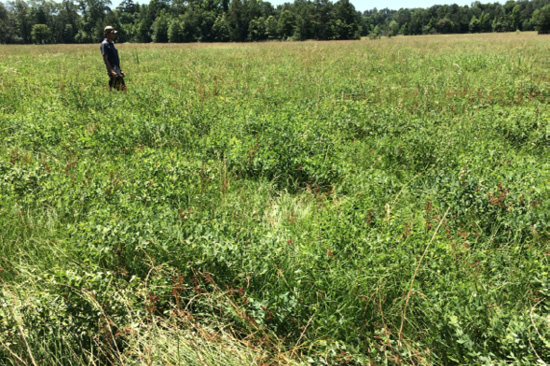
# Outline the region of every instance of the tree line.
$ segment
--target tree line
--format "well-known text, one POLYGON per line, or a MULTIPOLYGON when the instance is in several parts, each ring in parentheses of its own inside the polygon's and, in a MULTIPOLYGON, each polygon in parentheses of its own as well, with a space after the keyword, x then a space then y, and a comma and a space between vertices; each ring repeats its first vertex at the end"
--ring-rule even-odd
POLYGON ((103 37, 104 25, 112 25, 119 30, 118 42, 238 42, 272 40, 335 40, 358 39, 363 36, 378 38, 383 36, 431 34, 521 31, 537 30, 541 33, 550 33, 550 0, 509 1, 504 4, 475 2, 471 6, 437 5, 429 8, 368 10, 361 13, 347 0, 338 0, 334 3, 328 0, 299 0, 274 7, 268 2, 259 0, 152 0, 147 4, 139 4, 126 0, 113 9, 109 0, 63 0, 59 2, 51 0, 16 0, 0 4, 0 43, 82 43, 99 42, 103 37))
POLYGON ((550 0, 515 1, 509 0, 505 4, 495 3, 483 4, 479 1, 473 2, 471 6, 447 5, 436 5, 426 9, 421 8, 393 10, 384 9, 380 11, 375 9, 363 13, 364 22, 372 29, 378 26, 380 30, 376 34, 383 33, 390 36, 399 34, 408 35, 437 34, 497 32, 522 31, 532 31, 536 30, 540 33, 547 33, 550 29, 550 0))

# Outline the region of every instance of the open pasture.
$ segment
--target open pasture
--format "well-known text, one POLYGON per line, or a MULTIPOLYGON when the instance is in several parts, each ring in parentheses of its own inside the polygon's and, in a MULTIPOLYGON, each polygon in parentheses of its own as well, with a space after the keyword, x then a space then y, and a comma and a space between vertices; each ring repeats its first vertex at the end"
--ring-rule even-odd
POLYGON ((118 44, 123 69, 127 74, 128 92, 109 92, 98 45, 0 46, 0 365, 368 365, 541 364, 550 362, 550 228, 550 38, 532 33, 483 35, 403 37, 371 41, 235 44, 118 44))

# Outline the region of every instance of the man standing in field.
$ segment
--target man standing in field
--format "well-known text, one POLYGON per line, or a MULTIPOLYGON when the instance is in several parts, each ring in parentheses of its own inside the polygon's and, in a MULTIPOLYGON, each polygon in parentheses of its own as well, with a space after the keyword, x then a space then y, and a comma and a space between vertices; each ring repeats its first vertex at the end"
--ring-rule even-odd
POLYGON ((117 32, 112 26, 107 26, 104 28, 105 38, 101 44, 100 47, 104 62, 106 66, 109 77, 109 90, 115 89, 118 90, 126 90, 126 86, 124 80, 125 74, 121 71, 119 58, 117 49, 115 47, 114 42, 117 32))

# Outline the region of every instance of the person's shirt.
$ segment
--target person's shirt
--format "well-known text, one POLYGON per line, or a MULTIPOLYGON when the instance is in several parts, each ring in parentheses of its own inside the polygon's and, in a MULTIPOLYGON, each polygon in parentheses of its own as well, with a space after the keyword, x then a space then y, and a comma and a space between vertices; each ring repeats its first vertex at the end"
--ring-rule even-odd
MULTIPOLYGON (((111 42, 110 43, 106 37, 101 44, 100 47, 101 52, 103 56, 107 55, 107 56, 109 63, 114 70, 116 66, 119 70, 120 69, 120 65, 118 53, 117 49, 115 47, 114 43, 111 42)), ((109 71, 107 68, 107 72, 109 71)))

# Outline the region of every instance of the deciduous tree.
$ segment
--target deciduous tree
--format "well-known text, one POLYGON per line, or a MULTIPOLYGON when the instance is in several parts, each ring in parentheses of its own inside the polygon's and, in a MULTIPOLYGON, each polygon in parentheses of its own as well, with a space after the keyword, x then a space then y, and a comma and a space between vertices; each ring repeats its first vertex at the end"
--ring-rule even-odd
POLYGON ((32 38, 34 43, 45 43, 49 42, 52 33, 50 28, 45 24, 34 24, 31 32, 32 38))

